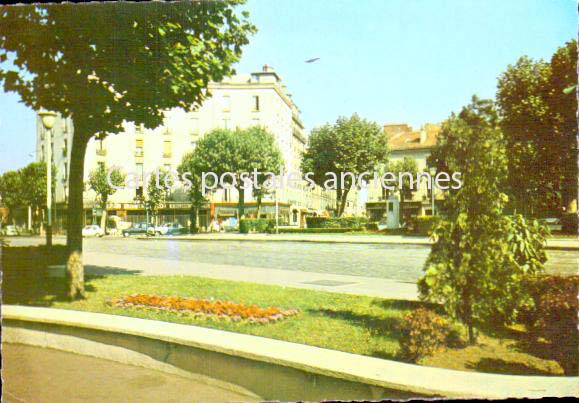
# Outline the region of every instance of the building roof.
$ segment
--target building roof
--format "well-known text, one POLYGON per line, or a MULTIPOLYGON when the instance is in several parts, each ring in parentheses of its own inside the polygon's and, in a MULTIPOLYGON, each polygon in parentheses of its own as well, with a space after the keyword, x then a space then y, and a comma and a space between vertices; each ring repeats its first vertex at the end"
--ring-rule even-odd
POLYGON ((388 135, 390 149, 393 151, 412 150, 421 149, 430 149, 436 144, 437 138, 441 127, 435 124, 427 123, 419 131, 413 131, 409 125, 405 124, 384 124, 384 132, 388 135))

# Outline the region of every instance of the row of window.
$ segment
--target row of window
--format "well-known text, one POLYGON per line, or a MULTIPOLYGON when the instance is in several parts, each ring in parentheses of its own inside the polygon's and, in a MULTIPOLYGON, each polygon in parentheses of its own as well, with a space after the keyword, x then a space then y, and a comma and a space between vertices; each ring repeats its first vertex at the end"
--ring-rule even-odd
MULTIPOLYGON (((222 111, 225 112, 230 112, 231 110, 231 99, 229 95, 225 95, 221 97, 221 103, 222 111)), ((251 107, 252 112, 259 112, 260 110, 260 97, 258 96, 252 96, 251 107)))

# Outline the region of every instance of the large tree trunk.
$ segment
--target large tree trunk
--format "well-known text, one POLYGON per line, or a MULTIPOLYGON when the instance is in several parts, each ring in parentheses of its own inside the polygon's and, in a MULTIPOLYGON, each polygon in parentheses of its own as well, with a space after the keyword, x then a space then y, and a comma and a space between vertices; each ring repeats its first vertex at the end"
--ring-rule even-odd
POLYGON ((339 209, 337 213, 337 216, 340 217, 343 215, 347 201, 348 194, 349 192, 349 188, 347 188, 343 190, 341 196, 341 200, 339 200, 339 209))
POLYGON ((101 224, 101 229, 102 229, 104 234, 106 235, 107 233, 107 208, 106 210, 107 203, 105 200, 102 204, 101 209, 102 207, 101 224))
POLYGON ((341 216, 340 210, 342 202, 342 197, 343 191, 339 185, 338 188, 336 190, 336 216, 339 217, 341 216))
POLYGON ((243 218, 244 214, 244 203, 245 189, 244 189, 240 187, 238 189, 239 200, 238 201, 238 215, 240 220, 243 218))
POLYGON ((262 196, 260 192, 257 196, 256 216, 256 219, 259 219, 260 217, 260 212, 262 200, 262 196))
POLYGON ((90 136, 83 132, 80 126, 75 126, 75 132, 72 142, 70 166, 68 207, 67 216, 67 239, 68 259, 67 263, 68 295, 70 299, 84 298, 84 270, 82 260, 82 233, 84 212, 83 207, 84 173, 84 161, 86 149, 90 136))
POLYGON ((197 232, 197 216, 198 208, 193 204, 191 204, 190 213, 190 233, 192 234, 196 234, 197 232))

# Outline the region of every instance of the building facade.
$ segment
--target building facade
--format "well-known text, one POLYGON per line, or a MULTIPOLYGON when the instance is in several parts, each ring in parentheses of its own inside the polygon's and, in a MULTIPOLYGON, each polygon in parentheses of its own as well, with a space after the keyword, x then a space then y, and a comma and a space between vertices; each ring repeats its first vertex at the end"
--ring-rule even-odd
MULTIPOLYGON (((159 168, 169 171, 176 171, 185 154, 194 150, 198 141, 207 133, 216 128, 232 129, 253 126, 262 126, 274 135, 284 160, 284 172, 300 172, 301 159, 306 146, 306 135, 299 111, 278 74, 266 64, 261 71, 245 75, 235 75, 218 83, 212 82, 208 87, 210 95, 197 110, 187 112, 181 109, 165 111, 164 125, 151 130, 126 122, 123 133, 110 135, 101 140, 94 138, 88 144, 85 160, 85 184, 90 173, 101 164, 108 168, 115 166, 121 167, 124 172, 140 173, 138 189, 121 189, 111 196, 107 208, 109 214, 131 222, 144 221, 145 213, 142 200, 147 198, 146 184, 142 180, 142 176, 159 168)), ((274 217, 276 201, 281 222, 287 225, 303 226, 306 215, 322 214, 335 205, 335 192, 319 189, 308 190, 304 181, 295 189, 285 187, 272 194, 265 196, 260 210, 260 217, 274 217)), ((71 119, 60 117, 52 130, 53 161, 57 168, 57 183, 55 199, 58 205, 66 205, 68 192, 67 184, 70 156, 70 146, 74 129, 71 119)), ((224 220, 237 215, 238 196, 235 189, 220 189, 211 194, 206 208, 202 209, 199 219, 200 226, 207 226, 210 219, 224 220)), ((161 221, 178 221, 185 226, 189 218, 189 204, 183 191, 178 189, 172 193, 160 212, 161 221)), ((95 217, 100 214, 95 192, 87 188, 84 195, 87 222, 98 222, 95 217)), ((37 160, 43 161, 45 157, 45 131, 38 117, 37 128, 37 160)), ((257 204, 250 192, 245 192, 245 215, 250 216, 255 215, 257 204)))
MULTIPOLYGON (((389 228, 397 228, 404 224, 409 218, 433 214, 433 208, 443 197, 442 192, 434 190, 434 196, 425 180, 416 185, 416 191, 412 193, 412 198, 401 204, 399 194, 395 192, 386 192, 380 185, 376 186, 370 185, 366 207, 367 214, 371 222, 385 222, 389 228)), ((384 124, 384 131, 388 137, 390 151, 389 162, 395 162, 409 158, 415 160, 418 172, 428 172, 427 160, 430 155, 432 149, 436 144, 437 138, 440 131, 440 126, 429 123, 425 124, 418 130, 413 130, 408 124, 392 124, 384 124)))

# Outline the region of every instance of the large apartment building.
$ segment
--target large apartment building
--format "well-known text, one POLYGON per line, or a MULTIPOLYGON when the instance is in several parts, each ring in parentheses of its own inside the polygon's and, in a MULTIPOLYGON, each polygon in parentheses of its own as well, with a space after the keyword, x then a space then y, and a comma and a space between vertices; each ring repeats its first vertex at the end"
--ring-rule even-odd
MULTIPOLYGON (((267 128, 274 136, 284 159, 286 172, 292 171, 299 172, 302 155, 306 146, 306 135, 300 117, 300 112, 278 74, 266 64, 261 71, 245 75, 240 74, 209 85, 210 96, 197 110, 188 112, 178 109, 166 111, 164 125, 152 130, 126 123, 124 132, 108 136, 102 140, 93 138, 88 144, 85 161, 85 183, 91 171, 100 165, 122 167, 125 172, 147 173, 159 168, 167 170, 176 170, 185 154, 192 151, 201 137, 215 128, 242 128, 257 125, 267 128)), ((260 212, 260 217, 274 217, 276 196, 280 216, 283 222, 292 225, 303 225, 305 216, 322 213, 335 205, 335 192, 319 189, 307 190, 305 184, 298 189, 282 188, 276 194, 265 196, 260 212)), ((68 194, 67 181, 73 125, 70 119, 58 118, 52 132, 53 161, 57 168, 56 202, 64 205, 68 194)), ((147 197, 146 185, 141 182, 138 189, 121 189, 110 197, 108 207, 109 215, 115 215, 126 221, 136 222, 144 219, 144 208, 138 199, 147 197)), ((213 217, 223 220, 237 215, 238 194, 234 189, 219 190, 212 194, 206 208, 201 211, 199 223, 205 227, 213 217)), ((189 205, 183 191, 175 190, 160 213, 163 221, 180 221, 184 226, 187 222, 189 205)), ((87 222, 96 221, 95 215, 100 215, 96 202, 96 195, 91 189, 85 189, 84 198, 87 222)), ((37 125, 37 160, 44 160, 45 152, 44 129, 39 119, 37 125)), ((245 200, 245 213, 250 216, 256 212, 256 201, 246 191, 245 200)))

